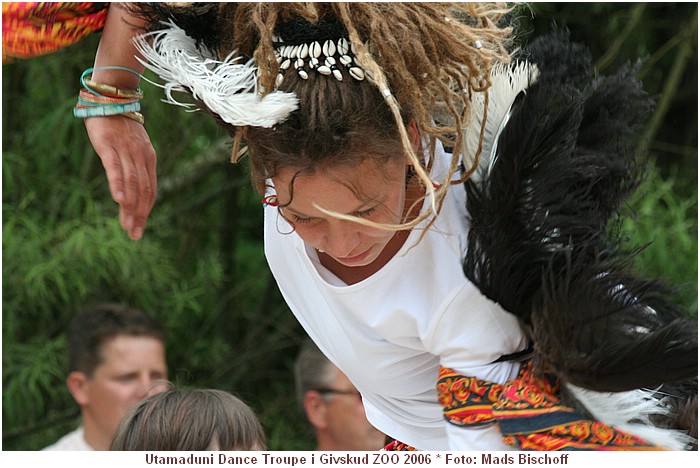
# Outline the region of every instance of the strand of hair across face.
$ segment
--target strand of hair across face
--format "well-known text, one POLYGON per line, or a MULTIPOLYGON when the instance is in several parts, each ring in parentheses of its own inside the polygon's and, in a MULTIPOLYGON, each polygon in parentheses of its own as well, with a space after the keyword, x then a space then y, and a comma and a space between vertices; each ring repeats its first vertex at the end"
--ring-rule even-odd
MULTIPOLYGON (((384 72, 368 52, 365 46, 360 39, 358 33, 349 17, 349 5, 345 4, 337 6, 341 19, 346 25, 350 41, 355 44, 358 63, 366 71, 371 82, 375 84, 383 95, 391 110, 398 128, 405 154, 415 169, 417 174, 425 186, 430 198, 432 213, 437 214, 438 200, 444 198, 445 190, 441 189, 436 194, 430 178, 424 169, 413 149, 404 124, 398 104, 387 82, 384 72)), ((412 228, 431 214, 427 213, 418 216, 415 220, 395 226, 394 229, 398 230, 412 228)))

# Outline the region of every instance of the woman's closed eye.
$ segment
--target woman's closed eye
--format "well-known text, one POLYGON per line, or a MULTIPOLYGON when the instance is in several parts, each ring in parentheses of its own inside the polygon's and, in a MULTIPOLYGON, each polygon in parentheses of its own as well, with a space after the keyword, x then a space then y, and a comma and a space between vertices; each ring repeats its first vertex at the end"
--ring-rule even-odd
POLYGON ((305 217, 301 217, 295 214, 292 214, 292 219, 293 223, 306 224, 310 223, 316 218, 305 217))
MULTIPOLYGON (((312 222, 318 218, 310 217, 303 217, 290 212, 292 221, 295 223, 303 224, 307 224, 312 222)), ((361 211, 356 212, 351 215, 362 218, 365 218, 369 217, 376 212, 377 208, 373 207, 368 209, 361 211)))
POLYGON ((359 217, 366 218, 374 214, 377 208, 376 207, 372 207, 363 211, 357 212, 352 215, 359 217))

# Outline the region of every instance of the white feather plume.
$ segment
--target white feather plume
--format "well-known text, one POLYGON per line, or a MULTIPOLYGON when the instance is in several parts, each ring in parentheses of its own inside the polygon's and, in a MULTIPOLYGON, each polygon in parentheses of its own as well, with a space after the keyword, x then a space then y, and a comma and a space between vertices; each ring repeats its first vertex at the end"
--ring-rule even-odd
POLYGON ((650 416, 668 414, 670 410, 667 404, 654 391, 642 389, 623 392, 597 392, 589 390, 567 383, 567 387, 579 402, 584 405, 595 419, 610 425, 618 429, 637 436, 649 442, 671 450, 684 450, 695 441, 692 437, 684 432, 673 429, 660 428, 653 425, 650 420, 650 416))
MULTIPOLYGON (((513 66, 502 64, 495 65, 491 72, 491 86, 488 91, 489 98, 486 122, 482 147, 479 157, 479 168, 470 178, 478 183, 484 174, 488 173, 495 162, 495 157, 497 149, 497 141, 510 116, 512 106, 517 96, 528 88, 537 78, 539 72, 535 64, 520 62, 513 66)), ((464 148, 463 153, 465 167, 469 168, 473 163, 478 147, 483 115, 485 97, 483 93, 475 93, 472 102, 472 124, 466 127, 463 133, 464 148)))
POLYGON ((196 107, 192 104, 180 102, 173 97, 173 92, 189 92, 210 110, 219 115, 223 121, 235 126, 256 126, 269 128, 287 119, 290 114, 299 107, 296 94, 274 91, 262 97, 258 91, 257 70, 253 59, 241 64, 241 57, 234 57, 235 51, 222 61, 217 59, 197 46, 194 40, 171 21, 164 23, 165 29, 148 33, 134 38, 134 44, 145 60, 140 60, 145 66, 159 76, 166 84, 151 83, 164 89, 166 96, 165 102, 189 108, 196 107))

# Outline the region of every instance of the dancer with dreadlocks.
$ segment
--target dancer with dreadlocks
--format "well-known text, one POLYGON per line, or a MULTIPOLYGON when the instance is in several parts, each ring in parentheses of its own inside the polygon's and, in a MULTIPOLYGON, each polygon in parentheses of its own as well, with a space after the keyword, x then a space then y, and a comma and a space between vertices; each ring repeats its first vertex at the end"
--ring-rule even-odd
POLYGON ((634 450, 683 449, 695 440, 676 425, 675 410, 691 415, 697 370, 697 328, 680 317, 656 285, 635 276, 623 246, 608 228, 618 208, 639 182, 629 139, 650 104, 630 67, 611 77, 595 77, 588 54, 560 31, 511 58, 511 29, 502 24, 509 11, 495 4, 423 3, 252 3, 135 5, 134 13, 150 22, 152 32, 135 41, 148 66, 162 78, 169 101, 186 106, 172 94, 182 90, 234 135, 233 160, 246 151, 251 159, 252 179, 265 204, 265 254, 281 291, 298 320, 320 348, 361 391, 370 423, 397 440, 388 448, 436 450, 634 450), (664 389, 687 387, 674 405, 661 396, 664 389))

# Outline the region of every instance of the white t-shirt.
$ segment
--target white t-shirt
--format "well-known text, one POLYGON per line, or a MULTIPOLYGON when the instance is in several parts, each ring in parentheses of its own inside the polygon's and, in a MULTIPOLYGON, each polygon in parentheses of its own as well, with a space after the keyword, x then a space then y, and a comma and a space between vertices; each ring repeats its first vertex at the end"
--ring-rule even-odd
MULTIPOLYGON (((415 227, 401 249, 379 272, 356 284, 347 285, 321 265, 315 250, 303 242, 291 229, 275 208, 265 209, 265 249, 268 262, 287 303, 305 330, 332 362, 345 373, 362 394, 369 421, 382 432, 418 449, 427 450, 508 450, 496 428, 464 429, 451 425, 444 419, 436 388, 439 364, 464 374, 495 382, 503 382, 517 376, 518 364, 510 362, 491 364, 496 359, 524 348, 526 341, 517 319, 480 293, 465 277, 461 266, 468 232, 464 186, 453 186, 435 223, 420 242, 416 244, 423 230, 415 227)), ((439 154, 433 172, 434 180, 442 180, 450 157, 438 147, 439 154)))
POLYGON ((64 436, 55 443, 42 449, 45 451, 91 451, 94 449, 85 441, 83 425, 64 436))

